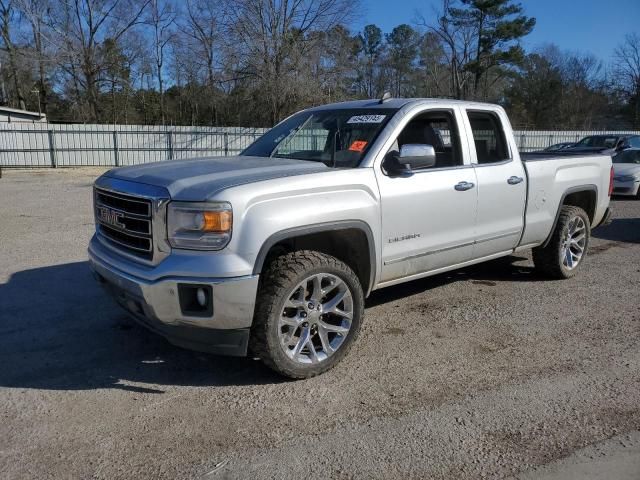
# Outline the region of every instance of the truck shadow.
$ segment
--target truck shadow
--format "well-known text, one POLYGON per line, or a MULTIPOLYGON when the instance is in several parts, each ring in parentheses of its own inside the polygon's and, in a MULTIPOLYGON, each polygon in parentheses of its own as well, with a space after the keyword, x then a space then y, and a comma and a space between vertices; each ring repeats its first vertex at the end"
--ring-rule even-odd
POLYGON ((615 218, 609 225, 600 227, 594 230, 592 234, 594 238, 618 242, 633 243, 640 244, 640 218, 615 218))
POLYGON ((470 281, 478 284, 492 286, 497 282, 506 281, 534 282, 547 280, 546 278, 539 276, 532 265, 513 265, 528 258, 520 256, 508 256, 487 262, 421 279, 408 282, 374 291, 367 300, 366 307, 371 307, 398 300, 404 297, 414 295, 458 281, 470 281))
POLYGON ((163 385, 213 386, 278 383, 283 380, 260 363, 247 358, 218 357, 185 350, 173 346, 162 338, 137 325, 104 293, 91 276, 87 262, 78 262, 23 271, 13 274, 6 284, 0 284, 0 387, 31 388, 61 390, 75 390, 109 388, 148 393, 164 393, 163 385))

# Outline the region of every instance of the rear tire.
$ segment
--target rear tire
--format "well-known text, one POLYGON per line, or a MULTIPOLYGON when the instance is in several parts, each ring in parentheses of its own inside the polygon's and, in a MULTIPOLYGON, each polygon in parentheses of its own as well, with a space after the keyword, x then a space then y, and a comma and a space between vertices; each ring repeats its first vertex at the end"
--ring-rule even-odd
POLYGON ((535 247, 532 252, 533 259, 536 269, 547 276, 557 279, 565 279, 573 277, 583 262, 586 255, 590 237, 590 220, 585 211, 579 207, 566 205, 561 207, 558 221, 548 244, 544 247, 535 247))
POLYGON ((274 259, 262 276, 256 304, 256 311, 250 339, 250 348, 253 354, 259 357, 266 365, 282 375, 294 379, 310 378, 331 369, 345 356, 358 335, 364 308, 364 294, 358 278, 349 266, 334 257, 317 252, 302 250, 282 255, 274 259))

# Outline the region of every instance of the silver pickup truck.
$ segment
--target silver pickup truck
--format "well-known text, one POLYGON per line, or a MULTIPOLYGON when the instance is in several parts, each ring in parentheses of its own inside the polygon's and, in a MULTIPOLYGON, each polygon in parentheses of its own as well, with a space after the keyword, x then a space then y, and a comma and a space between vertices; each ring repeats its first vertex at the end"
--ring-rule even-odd
POLYGON ((246 355, 248 351, 285 376, 302 379, 326 371, 343 358, 357 337, 362 321, 366 297, 374 290, 532 249, 535 266, 544 274, 558 279, 572 277, 584 262, 592 228, 608 221, 612 180, 611 157, 601 154, 519 154, 505 110, 496 105, 433 99, 386 99, 347 102, 308 109, 287 118, 237 156, 163 162, 110 170, 95 181, 94 196, 96 232, 89 245, 89 259, 96 278, 135 319, 177 345, 196 350, 229 355, 246 355))

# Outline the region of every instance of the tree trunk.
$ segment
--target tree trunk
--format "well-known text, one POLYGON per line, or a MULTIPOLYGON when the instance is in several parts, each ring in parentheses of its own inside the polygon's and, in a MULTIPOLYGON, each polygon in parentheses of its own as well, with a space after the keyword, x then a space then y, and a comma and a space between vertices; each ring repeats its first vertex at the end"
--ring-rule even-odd
POLYGON ((474 78, 474 96, 477 100, 478 96, 478 90, 480 85, 480 81, 482 76, 481 63, 481 42, 483 33, 484 19, 484 14, 480 12, 480 17, 478 31, 478 36, 476 52, 476 59, 475 57, 476 66, 474 78))
POLYGON ((9 25, 9 12, 8 10, 4 12, 2 35, 9 60, 10 74, 12 78, 13 82, 18 105, 21 110, 26 110, 26 104, 18 76, 16 52, 10 36, 9 25))

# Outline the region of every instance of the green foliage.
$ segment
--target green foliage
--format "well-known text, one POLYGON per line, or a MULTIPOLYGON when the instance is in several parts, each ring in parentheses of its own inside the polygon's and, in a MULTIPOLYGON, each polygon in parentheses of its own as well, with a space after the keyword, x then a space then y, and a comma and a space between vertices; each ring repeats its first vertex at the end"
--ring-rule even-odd
POLYGON ((476 41, 476 50, 474 58, 465 65, 466 69, 474 74, 474 96, 483 97, 480 91, 481 83, 491 68, 502 66, 511 66, 520 64, 524 57, 524 50, 518 45, 512 44, 533 31, 536 22, 535 18, 524 16, 522 5, 512 3, 512 0, 462 0, 463 5, 467 8, 450 8, 448 12, 455 23, 473 28, 475 33, 476 41))
POLYGON ((394 96, 478 99, 505 104, 517 125, 541 128, 587 128, 612 126, 626 128, 640 125, 640 36, 630 34, 615 53, 609 78, 601 64, 591 56, 564 52, 554 47, 526 53, 520 43, 536 24, 514 0, 445 0, 440 14, 418 21, 420 27, 402 24, 385 33, 375 23, 356 33, 346 25, 355 9, 352 0, 302 0, 295 2, 252 0, 189 0, 162 0, 162 10, 171 14, 162 21, 163 63, 158 67, 158 40, 147 0, 83 0, 76 16, 72 3, 61 0, 37 0, 45 7, 26 12, 15 10, 26 2, 9 3, 12 10, 0 10, 0 93, 6 92, 6 104, 36 110, 41 106, 53 121, 76 122, 254 126, 270 126, 295 111, 314 105, 358 98, 380 98, 387 90, 394 96), (39 48, 37 38, 46 40, 39 48))

